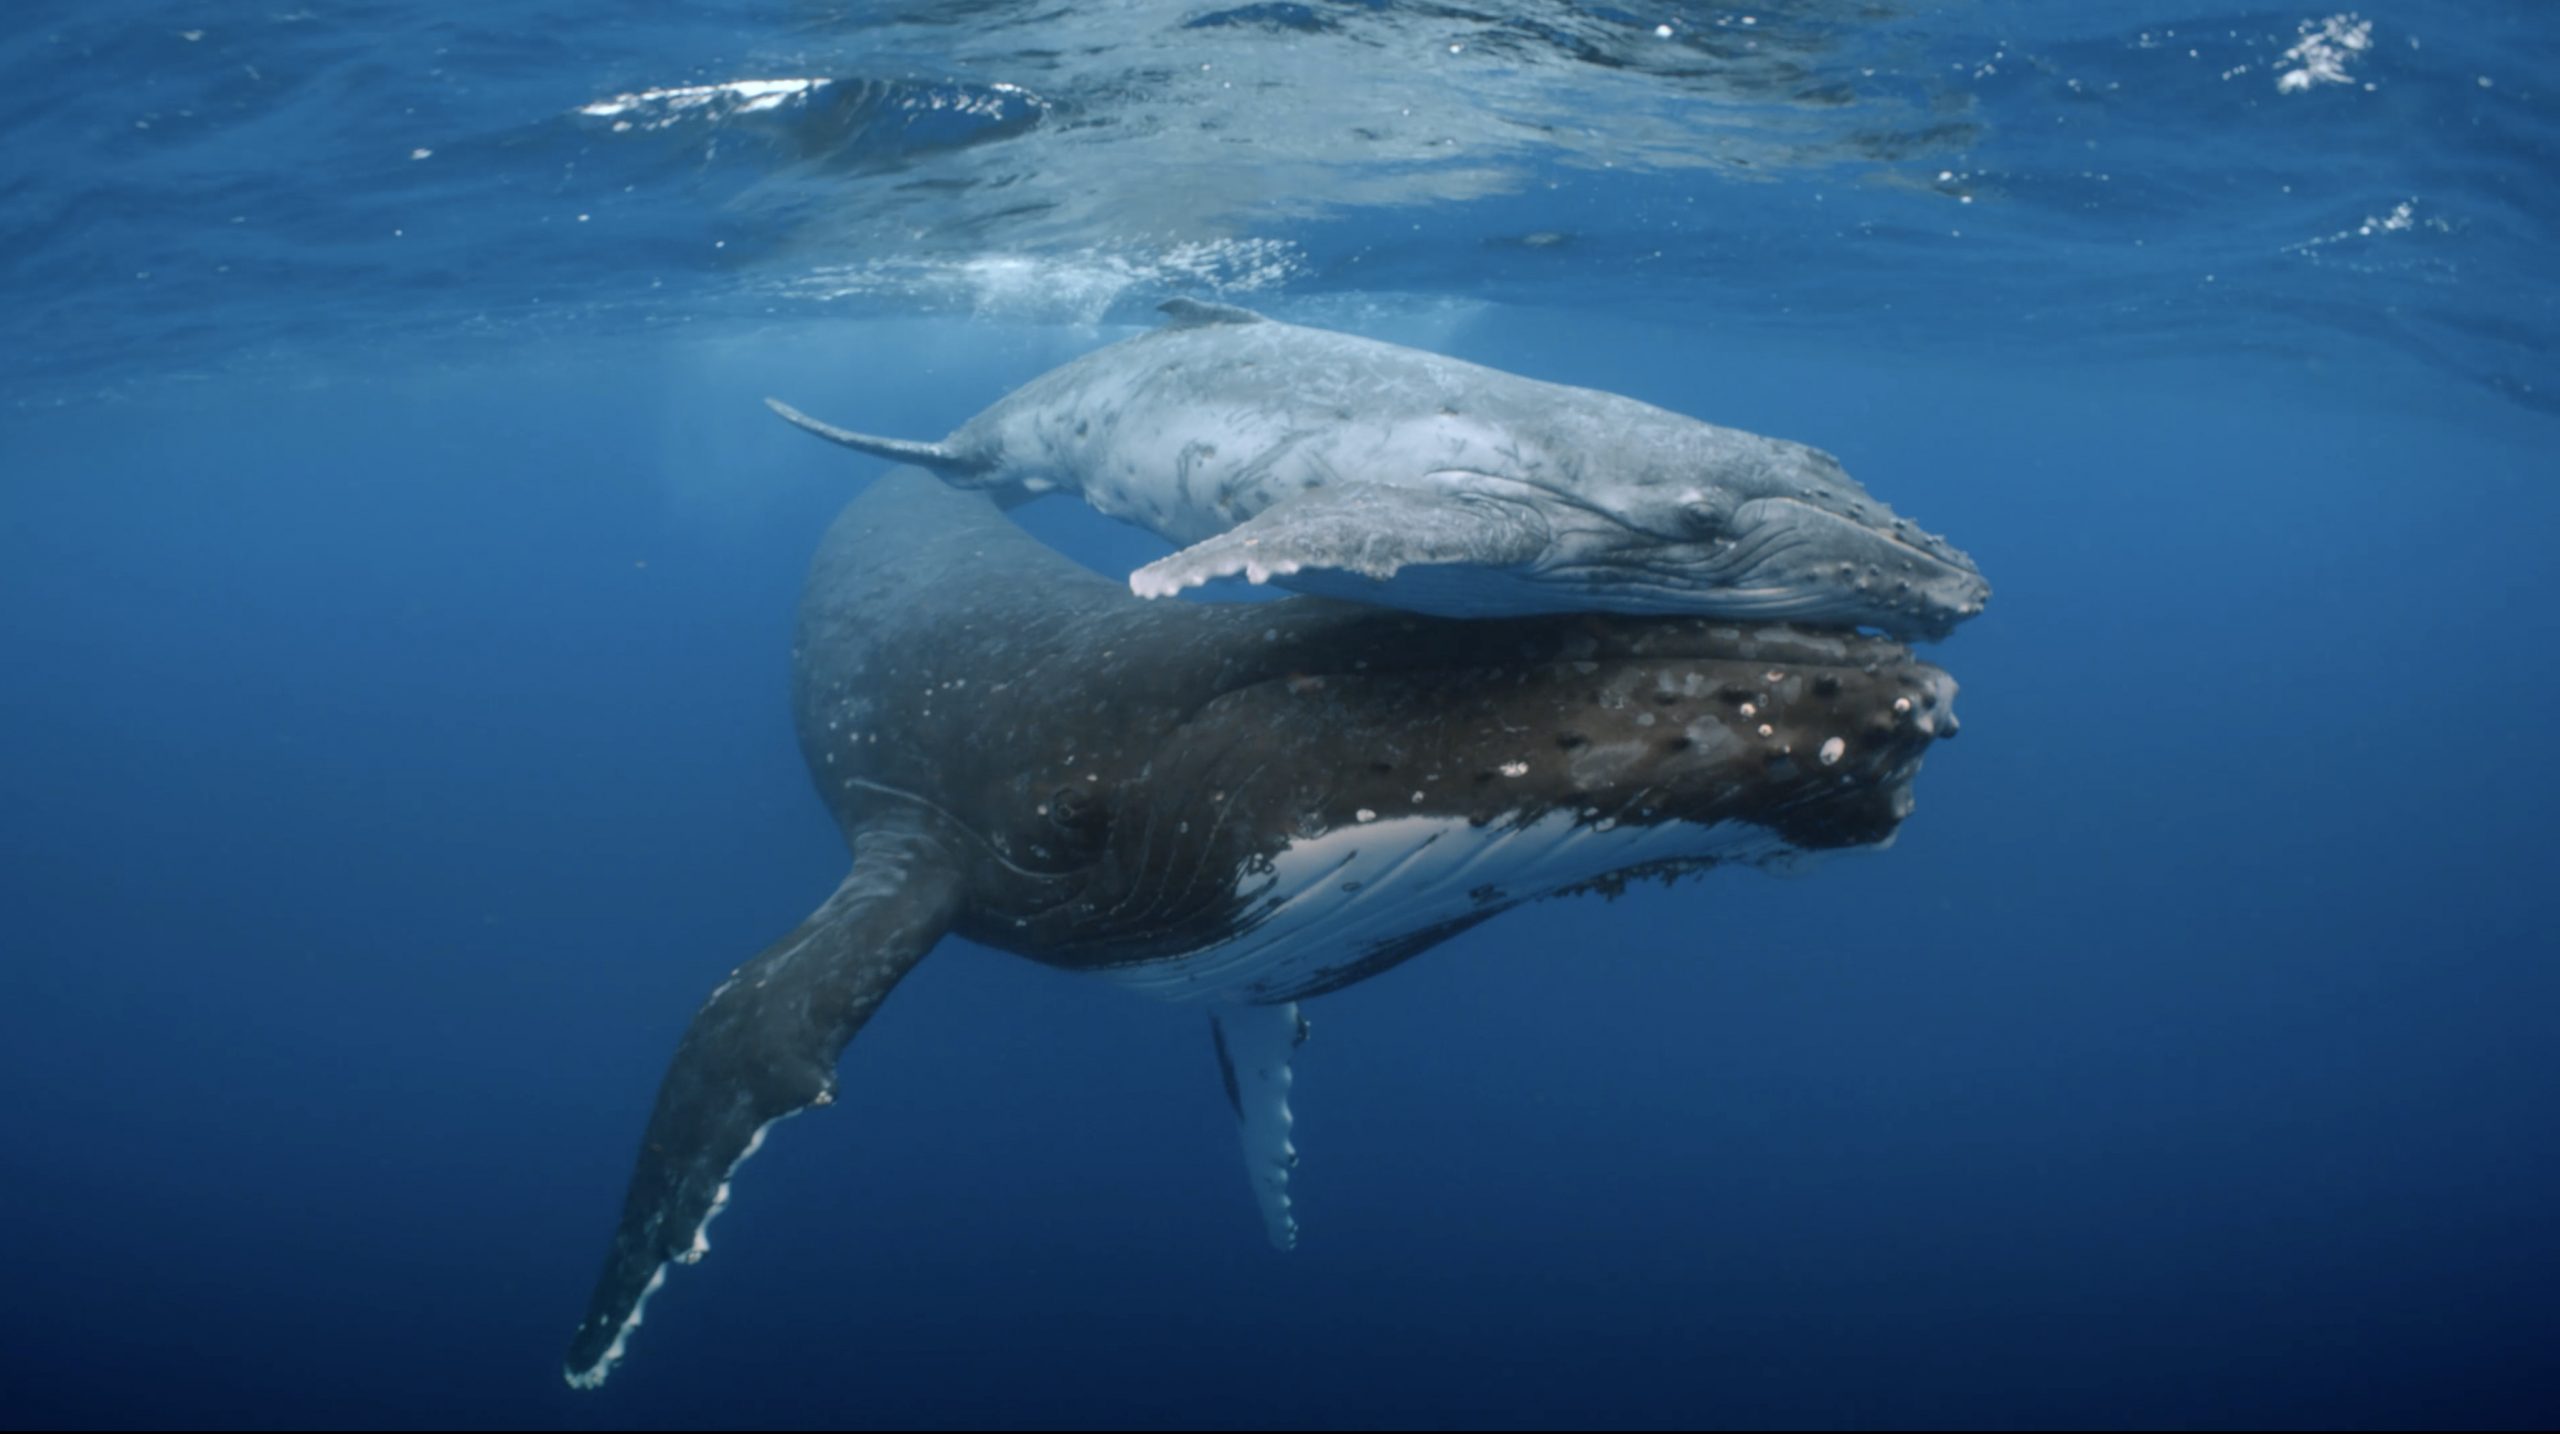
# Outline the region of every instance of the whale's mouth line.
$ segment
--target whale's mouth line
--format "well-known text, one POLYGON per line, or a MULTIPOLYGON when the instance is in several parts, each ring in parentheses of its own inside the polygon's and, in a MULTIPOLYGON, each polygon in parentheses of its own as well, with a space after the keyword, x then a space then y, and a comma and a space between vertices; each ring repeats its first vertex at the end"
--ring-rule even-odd
POLYGON ((1796 497, 1774 497, 1754 501, 1804 516, 1791 523, 1764 518, 1756 527, 1782 527, 1810 533, 1812 523, 1830 523, 1903 554, 1911 559, 1949 573, 1979 578, 1978 570, 1946 541, 1907 523, 1903 524, 1925 541, 1916 541, 1891 527, 1879 527, 1796 497))
POLYGON ((1571 575, 1584 580, 1613 568, 1648 570, 1664 580, 1649 587, 1665 595, 1706 582, 1713 585, 1767 566, 1785 551, 1812 542, 1825 525, 1840 529, 1851 541, 1871 544, 1944 579, 1980 581, 1979 570, 1943 540, 1907 524, 1916 538, 1888 526, 1877 526, 1797 496, 1773 495, 1750 499, 1737 509, 1737 515, 1757 513, 1756 519, 1719 537, 1705 538, 1637 523, 1582 494, 1533 479, 1477 472, 1478 487, 1469 498, 1523 508, 1545 523, 1544 505, 1568 507, 1625 532, 1639 533, 1676 551, 1705 552, 1704 562, 1671 563, 1641 548, 1581 561, 1551 561, 1527 565, 1539 577, 1571 575), (1511 493, 1484 490, 1485 481, 1521 490, 1511 493))
POLYGON ((1989 587, 1970 559, 1925 534, 1910 537, 1788 497, 1746 504, 1732 533, 1724 539, 1670 551, 1596 554, 1541 570, 1540 576, 1564 580, 1615 603, 1667 613, 1696 608, 1706 598, 1718 615, 1740 622, 1780 621, 1875 630, 1909 641, 1944 638, 1957 622, 1980 611, 1989 587))

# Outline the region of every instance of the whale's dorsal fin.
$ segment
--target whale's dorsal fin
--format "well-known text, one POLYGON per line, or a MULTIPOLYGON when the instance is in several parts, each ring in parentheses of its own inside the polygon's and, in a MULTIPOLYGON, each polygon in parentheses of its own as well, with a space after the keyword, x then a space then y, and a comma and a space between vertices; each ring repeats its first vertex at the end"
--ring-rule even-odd
POLYGON ((1165 328, 1176 329, 1218 325, 1240 325, 1267 322, 1265 317, 1253 311, 1237 306, 1205 302, 1186 298, 1175 298, 1160 304, 1157 309, 1168 316, 1165 328))
POLYGON ((607 1376, 671 1261, 691 1263, 708 1248, 703 1233, 728 1200, 732 1173, 761 1144, 772 1121, 833 1100, 837 1057, 890 990, 939 941, 960 908, 960 871, 934 838, 914 828, 875 827, 856 834, 854 868, 836 892, 798 928, 736 970, 695 1014, 662 1082, 643 1140, 608 1259, 571 1346, 564 1373, 573 1385, 592 1388, 607 1376))

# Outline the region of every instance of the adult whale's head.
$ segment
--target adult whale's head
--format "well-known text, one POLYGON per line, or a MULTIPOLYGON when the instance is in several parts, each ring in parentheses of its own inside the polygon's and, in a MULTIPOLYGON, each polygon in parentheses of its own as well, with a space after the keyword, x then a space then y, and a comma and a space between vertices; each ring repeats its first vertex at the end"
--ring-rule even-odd
POLYGON ((851 875, 807 921, 723 981, 693 1019, 659 1089, 608 1256, 566 1362, 573 1384, 603 1380, 671 1264, 699 1258, 736 1172, 778 1118, 834 1101, 837 1056, 896 983, 946 933, 1168 997, 1214 1002, 1218 1047, 1273 1240, 1288 1244, 1286 1059, 1300 1028, 1292 1002, 1366 978, 1514 905, 1549 895, 1886 840, 1905 814, 1923 749, 1953 731, 1952 681, 1894 644, 1851 634, 1744 628, 1705 620, 1572 615, 1462 622, 1306 598, 1252 606, 1146 602, 1058 557, 1003 519, 988 500, 906 472, 884 478, 839 518, 812 565, 794 655, 794 716, 809 771, 855 853, 851 875))
MULTIPOLYGON (((1013 867, 1042 872, 981 936, 1046 962, 1094 969, 1159 995, 1276 1002, 1320 994, 1369 976, 1514 905, 1599 881, 1686 874, 1886 841, 1911 809, 1910 782, 1931 739, 1954 735, 1953 681, 1892 643, 1850 635, 1672 619, 1536 618, 1465 624, 1304 602, 1267 618, 1249 608, 1210 613, 1238 658, 1167 719, 1081 734, 1062 756, 1053 718, 989 724, 1001 747, 1041 758, 985 778, 975 794, 1011 814, 987 829, 1013 867)), ((991 890, 1022 878, 989 872, 991 890)))

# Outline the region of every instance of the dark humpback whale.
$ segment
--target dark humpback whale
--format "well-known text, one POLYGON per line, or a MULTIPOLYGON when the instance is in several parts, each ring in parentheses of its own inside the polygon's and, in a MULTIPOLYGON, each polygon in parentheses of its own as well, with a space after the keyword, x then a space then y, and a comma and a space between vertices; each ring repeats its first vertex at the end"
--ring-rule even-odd
POLYGON ((1303 597, 1256 605, 1149 603, 1053 554, 975 496, 901 469, 851 504, 822 541, 804 593, 795 648, 795 721, 809 771, 852 848, 851 873, 808 919, 722 981, 690 1023, 661 1084, 602 1273, 566 1358, 572 1384, 601 1383, 670 1263, 698 1259, 735 1172, 777 1119, 833 1100, 837 1057, 905 972, 947 934, 1213 1008, 1217 1049, 1272 1239, 1288 1244, 1287 1058, 1303 1032, 1294 1002, 1363 980, 1515 905, 1551 895, 1885 841, 1907 813, 1923 749, 1954 730, 1952 680, 1883 639, 1675 618, 1574 615, 1463 622, 1303 597))

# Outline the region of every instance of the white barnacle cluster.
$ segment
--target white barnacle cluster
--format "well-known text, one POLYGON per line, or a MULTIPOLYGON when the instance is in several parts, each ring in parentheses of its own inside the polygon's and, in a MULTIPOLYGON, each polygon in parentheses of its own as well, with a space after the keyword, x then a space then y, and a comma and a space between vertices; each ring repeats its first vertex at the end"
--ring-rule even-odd
POLYGON ((2297 42, 2280 57, 2286 67, 2276 76, 2279 93, 2302 93, 2319 85, 2351 83, 2347 68, 2351 59, 2371 48, 2372 24, 2349 12, 2299 24, 2297 42))

